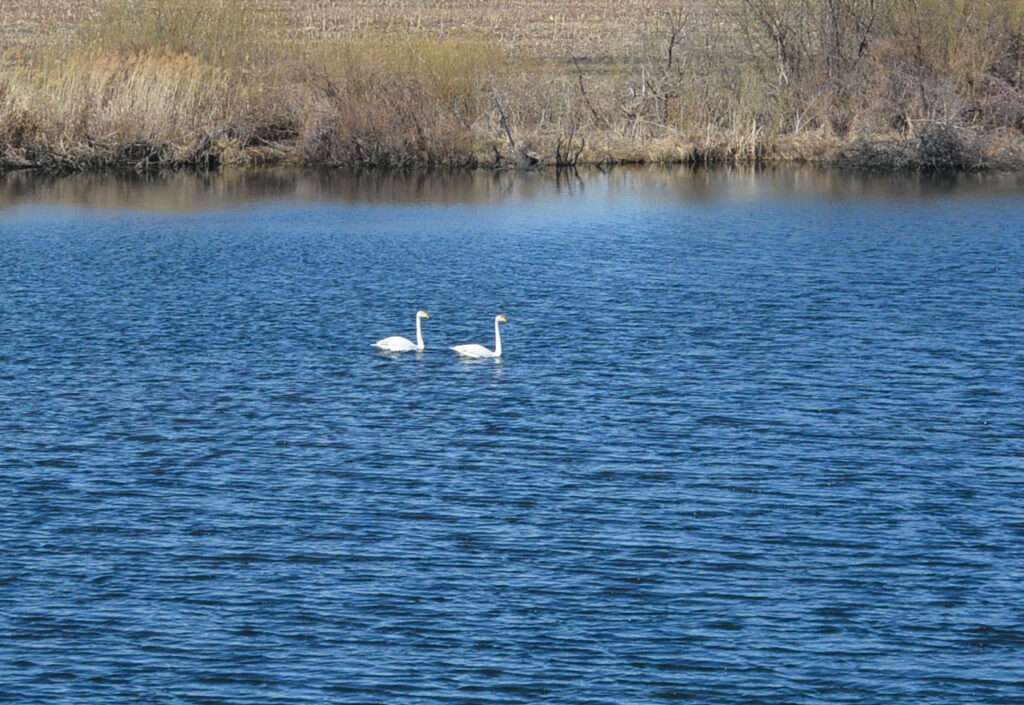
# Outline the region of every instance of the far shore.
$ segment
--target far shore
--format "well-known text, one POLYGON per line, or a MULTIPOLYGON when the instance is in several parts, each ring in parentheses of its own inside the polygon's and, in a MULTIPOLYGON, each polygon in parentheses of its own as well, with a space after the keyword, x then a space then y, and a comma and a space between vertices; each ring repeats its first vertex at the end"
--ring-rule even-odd
POLYGON ((1024 10, 1008 0, 974 0, 971 13, 956 12, 952 0, 778 3, 771 0, 623 0, 614 6, 595 0, 564 3, 528 0, 507 11, 431 2, 356 3, 341 15, 310 0, 179 0, 80 0, 48 31, 46 8, 59 0, 14 0, 0 14, 7 26, 23 28, 12 48, 0 53, 0 171, 28 169, 51 173, 182 170, 213 171, 229 166, 522 169, 629 164, 810 164, 847 169, 918 172, 1024 170, 1024 10))

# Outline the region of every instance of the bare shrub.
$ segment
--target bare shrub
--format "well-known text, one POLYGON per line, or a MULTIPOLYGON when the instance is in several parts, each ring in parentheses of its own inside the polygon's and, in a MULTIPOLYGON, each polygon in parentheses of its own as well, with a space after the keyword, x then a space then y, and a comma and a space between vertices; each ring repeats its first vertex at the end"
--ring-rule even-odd
POLYGON ((917 157, 919 168, 926 171, 969 170, 979 168, 982 164, 981 153, 972 140, 963 130, 947 123, 928 123, 919 131, 917 139, 917 157))

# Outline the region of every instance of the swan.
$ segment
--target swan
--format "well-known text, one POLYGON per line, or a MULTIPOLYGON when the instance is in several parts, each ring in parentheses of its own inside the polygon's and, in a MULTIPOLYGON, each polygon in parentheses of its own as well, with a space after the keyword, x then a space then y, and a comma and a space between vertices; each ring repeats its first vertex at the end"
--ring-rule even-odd
POLYGON ((382 339, 373 344, 373 346, 383 351, 390 352, 398 352, 421 351, 425 349, 422 333, 421 322, 430 318, 428 312, 424 310, 419 310, 416 314, 416 344, 411 341, 401 336, 393 336, 382 339))
POLYGON ((455 346, 450 348, 459 355, 469 358, 500 358, 502 355, 502 344, 500 334, 500 324, 506 324, 508 320, 505 315, 497 315, 494 320, 495 330, 495 349, 492 351, 479 344, 468 344, 455 346))

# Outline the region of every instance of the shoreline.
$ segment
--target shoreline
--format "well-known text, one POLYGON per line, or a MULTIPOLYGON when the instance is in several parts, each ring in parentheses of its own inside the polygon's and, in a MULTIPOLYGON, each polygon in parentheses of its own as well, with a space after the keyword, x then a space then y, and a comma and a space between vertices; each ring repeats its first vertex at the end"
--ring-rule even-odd
POLYGON ((718 167, 727 166, 764 167, 811 166, 834 170, 888 173, 963 173, 1024 171, 1024 144, 998 150, 973 148, 969 156, 959 152, 939 159, 924 152, 920 140, 887 138, 845 140, 785 139, 749 147, 721 144, 702 146, 683 140, 660 139, 645 143, 625 143, 619 147, 593 149, 586 145, 571 159, 563 159, 557 145, 554 150, 500 148, 493 143, 440 160, 414 153, 390 153, 380 158, 354 159, 345 161, 304 159, 300 144, 282 143, 255 148, 241 148, 230 141, 221 142, 205 137, 197 141, 200 148, 136 143, 77 149, 73 154, 38 149, 21 150, 0 144, 0 173, 31 172, 53 176, 114 173, 152 174, 166 172, 214 173, 226 168, 254 170, 279 167, 309 170, 374 170, 398 172, 408 170, 527 171, 556 169, 661 166, 718 167))

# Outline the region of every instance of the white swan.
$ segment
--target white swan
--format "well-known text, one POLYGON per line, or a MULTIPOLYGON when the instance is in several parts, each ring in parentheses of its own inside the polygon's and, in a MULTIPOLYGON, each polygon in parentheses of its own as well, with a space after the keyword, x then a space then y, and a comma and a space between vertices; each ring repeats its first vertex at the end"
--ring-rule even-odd
POLYGON ((422 334, 421 321, 431 318, 426 310, 419 310, 416 315, 416 344, 411 341, 401 336, 393 336, 382 339, 373 344, 373 346, 383 351, 390 352, 424 351, 425 347, 422 334))
POLYGON ((508 320, 505 315, 499 315, 495 317, 495 349, 492 351, 479 344, 468 344, 455 346, 450 349, 462 356, 470 358, 500 358, 502 355, 502 345, 500 333, 500 324, 506 324, 508 320))

